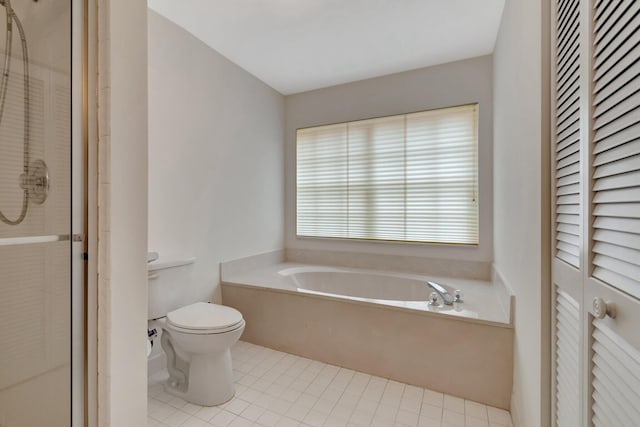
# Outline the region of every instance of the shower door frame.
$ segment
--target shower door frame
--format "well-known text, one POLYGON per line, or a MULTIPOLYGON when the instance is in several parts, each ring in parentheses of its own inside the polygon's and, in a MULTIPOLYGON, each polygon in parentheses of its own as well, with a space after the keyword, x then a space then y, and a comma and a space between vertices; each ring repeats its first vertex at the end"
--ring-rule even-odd
POLYGON ((71 414, 72 426, 97 426, 97 309, 97 229, 97 99, 95 95, 97 86, 97 0, 70 0, 71 12, 71 39, 72 135, 72 177, 71 214, 72 300, 71 325, 72 341, 71 414))
POLYGON ((71 257, 71 368, 71 414, 72 426, 82 425, 86 419, 85 380, 85 360, 86 338, 86 306, 85 293, 87 277, 83 259, 86 252, 86 164, 86 142, 85 91, 84 87, 85 73, 85 47, 86 42, 84 26, 85 7, 82 0, 70 0, 71 14, 70 42, 71 54, 71 157, 71 257))

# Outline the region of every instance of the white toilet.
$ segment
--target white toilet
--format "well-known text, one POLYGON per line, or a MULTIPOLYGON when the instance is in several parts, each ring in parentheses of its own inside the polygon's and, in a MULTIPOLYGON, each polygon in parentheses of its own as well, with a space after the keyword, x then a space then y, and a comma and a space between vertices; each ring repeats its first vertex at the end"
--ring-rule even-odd
POLYGON ((245 326, 245 322, 240 312, 230 307, 190 300, 189 288, 192 284, 192 272, 195 259, 164 260, 160 259, 149 264, 149 320, 157 320, 162 329, 161 344, 166 356, 169 377, 164 386, 166 392, 198 405, 213 406, 221 404, 231 399, 234 395, 235 389, 233 379, 230 348, 241 336, 245 326))

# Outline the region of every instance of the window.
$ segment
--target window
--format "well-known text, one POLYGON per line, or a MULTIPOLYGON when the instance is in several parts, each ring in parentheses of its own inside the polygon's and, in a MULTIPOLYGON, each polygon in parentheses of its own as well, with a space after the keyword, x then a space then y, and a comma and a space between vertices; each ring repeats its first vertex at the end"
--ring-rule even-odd
POLYGON ((466 244, 478 244, 477 153, 477 104, 468 105, 297 130, 297 236, 466 244))

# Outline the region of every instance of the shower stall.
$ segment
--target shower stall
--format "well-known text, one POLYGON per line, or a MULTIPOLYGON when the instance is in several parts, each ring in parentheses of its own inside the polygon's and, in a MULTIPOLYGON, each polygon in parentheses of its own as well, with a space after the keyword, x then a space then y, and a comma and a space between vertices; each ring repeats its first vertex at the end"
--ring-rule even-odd
POLYGON ((82 3, 70 0, 0 0, 0 192, 0 426, 66 426, 83 424, 85 392, 84 379, 86 302, 84 296, 86 239, 86 146, 83 135, 83 34, 82 3))

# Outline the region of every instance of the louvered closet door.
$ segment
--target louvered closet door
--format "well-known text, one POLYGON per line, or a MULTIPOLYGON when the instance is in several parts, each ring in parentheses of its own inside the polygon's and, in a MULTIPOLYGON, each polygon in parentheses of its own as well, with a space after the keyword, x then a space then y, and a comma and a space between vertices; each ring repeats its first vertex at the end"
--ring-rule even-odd
POLYGON ((555 222, 553 272, 554 293, 553 390, 554 423, 558 426, 640 426, 640 0, 555 0, 554 4, 553 133, 554 140, 553 201, 555 222))
POLYGON ((554 425, 561 427, 574 427, 582 424, 583 403, 582 390, 584 382, 581 375, 583 363, 582 341, 582 288, 583 274, 580 268, 583 264, 581 253, 583 247, 582 202, 583 189, 581 136, 584 108, 584 83, 582 74, 584 57, 582 50, 581 23, 582 15, 579 0, 554 0, 553 5, 553 28, 555 36, 552 52, 552 107, 553 203, 554 228, 552 274, 554 288, 553 297, 553 354, 553 383, 552 394, 554 401, 552 406, 554 425))
POLYGON ((590 263, 584 287, 584 300, 590 310, 584 316, 589 344, 583 354, 591 359, 586 373, 590 386, 585 414, 595 426, 640 426, 640 2, 632 0, 620 1, 598 1, 593 4, 591 20, 591 64, 590 171, 589 191, 592 210, 589 215, 590 237, 588 244, 590 263))

